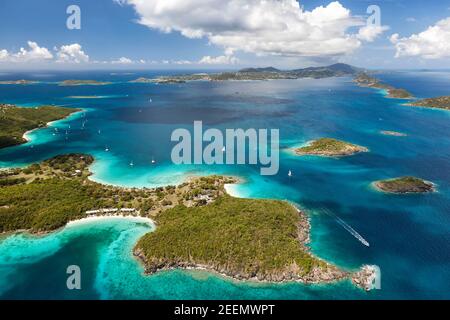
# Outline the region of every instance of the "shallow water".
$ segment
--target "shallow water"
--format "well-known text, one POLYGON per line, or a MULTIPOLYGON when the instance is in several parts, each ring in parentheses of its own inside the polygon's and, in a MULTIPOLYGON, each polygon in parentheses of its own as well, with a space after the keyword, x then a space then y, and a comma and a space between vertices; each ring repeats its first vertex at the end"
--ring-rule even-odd
MULTIPOLYGON (((211 83, 198 82, 176 85, 130 84, 126 81, 151 74, 112 75, 105 73, 46 75, 45 81, 79 78, 115 81, 112 86, 59 87, 51 83, 23 86, 0 86, 0 101, 28 106, 54 104, 87 109, 86 113, 77 115, 30 134, 32 141, 21 146, 0 150, 0 167, 21 166, 63 153, 84 151, 97 157, 92 167, 94 180, 115 185, 147 187, 180 183, 189 175, 215 173, 237 175, 244 178, 245 184, 228 187, 234 195, 246 197, 287 199, 298 204, 310 214, 312 226, 312 249, 315 254, 344 268, 354 270, 365 264, 377 264, 381 269, 382 289, 366 293, 345 282, 330 285, 310 286, 295 284, 272 285, 235 282, 202 272, 171 271, 144 277, 141 268, 131 255, 131 249, 136 240, 151 228, 128 221, 99 222, 67 229, 38 240, 20 235, 0 241, 0 298, 113 298, 163 299, 174 298, 313 299, 450 298, 450 150, 449 146, 450 112, 403 106, 404 100, 388 99, 380 91, 356 87, 349 78, 313 80, 309 79, 284 81, 211 83), (174 166, 170 160, 172 130, 180 127, 191 128, 193 120, 203 120, 205 125, 220 128, 280 128, 280 174, 269 177, 260 176, 258 166, 193 165, 174 166), (324 135, 366 146, 371 152, 340 159, 295 156, 288 149, 324 135), (439 193, 424 195, 390 195, 377 192, 369 186, 372 181, 403 175, 414 175, 437 183, 439 193), (65 289, 65 268, 70 264, 79 264, 83 274, 83 291, 73 292, 65 289), (393 137, 379 134, 380 129, 405 132, 408 137, 393 137), (351 227, 371 245, 367 248, 349 232, 351 227), (76 96, 102 96, 98 99, 72 98, 76 96), (292 179, 287 176, 289 169, 294 173, 292 179)), ((392 85, 405 88, 420 98, 448 94, 450 73, 404 72, 379 75, 392 85)), ((9 78, 30 78, 25 75, 8 75, 9 78)))

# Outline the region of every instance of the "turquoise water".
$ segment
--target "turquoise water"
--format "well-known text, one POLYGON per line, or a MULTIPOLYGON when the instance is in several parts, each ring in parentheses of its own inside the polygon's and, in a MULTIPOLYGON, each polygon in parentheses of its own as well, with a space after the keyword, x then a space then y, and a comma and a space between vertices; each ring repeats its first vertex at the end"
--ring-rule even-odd
MULTIPOLYGON (((21 146, 0 150, 0 167, 21 166, 63 153, 84 152, 95 156, 92 179, 113 185, 147 187, 179 183, 190 175, 219 173, 242 176, 246 182, 230 188, 233 194, 243 197, 287 199, 298 204, 310 214, 312 226, 312 251, 319 256, 344 268, 354 270, 365 264, 375 264, 381 268, 382 289, 366 293, 345 282, 319 286, 258 284, 232 281, 199 271, 172 271, 144 277, 141 268, 130 254, 135 241, 152 227, 126 220, 96 222, 68 228, 40 239, 19 235, 0 241, 0 297, 6 299, 26 298, 109 299, 129 298, 146 299, 194 299, 227 298, 256 299, 356 299, 450 298, 450 292, 450 121, 450 112, 406 107, 403 100, 388 99, 381 92, 355 86, 349 78, 255 82, 195 82, 177 85, 129 84, 128 80, 153 74, 113 75, 106 73, 58 73, 44 77, 48 83, 25 86, 0 86, 0 101, 29 107, 41 104, 53 104, 85 109, 85 111, 29 135, 31 142, 21 146), (202 120, 205 126, 221 128, 280 128, 280 173, 272 177, 260 176, 258 166, 174 166, 170 160, 172 130, 180 127, 191 128, 194 120, 202 120), (313 157, 297 157, 286 149, 324 135, 367 146, 371 152, 341 159, 325 159, 313 157), (402 175, 414 175, 437 183, 439 192, 434 194, 397 196, 378 193, 369 186, 372 181, 402 175), (65 268, 71 264, 81 265, 83 289, 77 292, 67 290, 65 268), (72 78, 114 81, 114 85, 104 86, 59 87, 51 82, 72 78), (392 130, 407 133, 407 137, 382 136, 379 130, 392 130), (371 244, 367 248, 349 232, 350 226, 371 244), (72 97, 96 95, 100 99, 77 99, 72 97), (287 175, 289 169, 295 174, 291 179, 287 175)), ((393 85, 407 89, 420 98, 448 94, 450 73, 403 72, 379 75, 393 85)), ((29 75, 11 74, 2 78, 39 78, 39 74, 29 75)))

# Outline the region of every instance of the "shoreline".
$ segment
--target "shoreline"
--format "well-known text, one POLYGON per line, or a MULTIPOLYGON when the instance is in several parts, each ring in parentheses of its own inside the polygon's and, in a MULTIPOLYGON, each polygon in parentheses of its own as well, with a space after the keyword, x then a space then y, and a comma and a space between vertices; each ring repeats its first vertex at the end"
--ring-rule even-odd
POLYGON ((370 183, 370 188, 374 191, 381 193, 383 193, 389 195, 413 195, 430 194, 439 193, 436 183, 430 181, 424 180, 424 182, 430 185, 431 185, 432 189, 430 191, 426 192, 393 192, 384 190, 378 186, 378 184, 380 182, 384 180, 378 180, 378 181, 374 181, 370 183))
MULTIPOLYGON (((307 284, 332 283, 347 279, 351 280, 356 286, 365 290, 370 290, 368 285, 371 274, 363 273, 363 269, 359 269, 354 271, 342 269, 322 259, 311 252, 310 243, 310 238, 311 226, 308 213, 302 210, 291 202, 286 202, 297 212, 298 216, 296 224, 297 236, 297 244, 304 253, 321 262, 319 265, 315 266, 306 274, 299 273, 293 269, 288 265, 277 271, 267 274, 244 274, 239 270, 227 270, 222 266, 211 266, 206 263, 168 261, 166 264, 155 266, 150 270, 145 258, 136 246, 132 251, 132 255, 139 257, 143 265, 146 274, 152 274, 161 270, 180 269, 195 269, 204 270, 215 273, 240 281, 252 281, 272 283, 295 282, 307 284)), ((131 219, 133 221, 145 223, 152 229, 148 232, 154 231, 157 227, 157 223, 150 218, 139 216, 135 214, 112 214, 94 213, 68 222, 63 226, 54 230, 38 232, 30 232, 30 230, 16 230, 12 232, 6 232, 1 234, 2 238, 22 233, 26 233, 36 237, 44 237, 52 233, 61 231, 63 229, 88 223, 109 220, 131 219)), ((242 183, 244 179, 237 177, 233 183, 228 183, 228 185, 242 183)), ((186 176, 185 181, 189 182, 197 177, 197 175, 186 176)), ((224 187, 226 194, 230 195, 224 187)))
POLYGON ((30 232, 30 229, 22 229, 13 231, 1 232, 0 235, 0 241, 1 241, 11 236, 22 234, 34 237, 45 237, 51 234, 57 233, 67 228, 72 227, 80 226, 86 224, 104 221, 107 220, 126 220, 133 221, 139 223, 144 223, 152 227, 156 227, 156 224, 151 218, 138 216, 119 214, 121 215, 108 215, 93 215, 69 221, 63 226, 57 229, 49 231, 34 232, 30 232))
POLYGON ((70 118, 80 113, 87 112, 88 112, 88 109, 77 109, 80 111, 75 111, 67 116, 63 118, 56 120, 51 121, 46 123, 45 127, 40 127, 29 130, 25 132, 22 136, 22 137, 25 141, 25 142, 18 145, 19 146, 33 141, 33 140, 30 136, 30 134, 41 129, 43 129, 51 127, 52 125, 62 121, 68 120, 70 118))
POLYGON ((125 215, 121 214, 119 215, 94 215, 70 221, 65 225, 62 229, 69 227, 79 226, 84 224, 88 224, 94 222, 98 222, 108 220, 127 220, 135 222, 148 224, 148 225, 153 227, 157 225, 153 220, 147 217, 136 216, 130 215, 125 215))
POLYGON ((362 265, 358 270, 345 270, 319 257, 312 252, 310 247, 311 239, 311 230, 310 217, 308 213, 300 209, 296 203, 284 200, 298 213, 297 238, 298 244, 304 252, 310 255, 324 264, 324 266, 313 268, 312 272, 305 276, 299 274, 291 273, 285 274, 286 270, 276 275, 264 275, 263 277, 242 275, 239 271, 226 271, 222 268, 216 268, 211 266, 206 263, 202 263, 179 261, 171 261, 149 268, 146 257, 143 250, 135 245, 132 251, 133 255, 143 267, 145 275, 153 275, 160 272, 177 270, 190 271, 203 271, 236 282, 246 282, 253 283, 274 284, 297 283, 305 285, 324 284, 332 284, 348 280, 356 287, 363 290, 368 291, 373 289, 373 283, 376 278, 377 267, 372 265, 362 265))

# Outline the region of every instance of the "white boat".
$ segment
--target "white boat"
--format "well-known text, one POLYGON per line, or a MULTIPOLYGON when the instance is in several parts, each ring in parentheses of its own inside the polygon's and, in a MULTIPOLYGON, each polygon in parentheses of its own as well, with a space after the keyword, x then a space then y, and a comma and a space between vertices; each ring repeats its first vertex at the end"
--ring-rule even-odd
POLYGON ((131 168, 133 165, 134 167, 134 164, 132 160, 130 163, 131 168))
POLYGON ((105 152, 109 152, 109 148, 107 146, 105 149, 105 152))
POLYGON ((293 171, 289 170, 288 175, 290 177, 292 177, 292 172, 293 171))
POLYGON ((226 150, 225 145, 222 149, 222 152, 225 152, 226 150))

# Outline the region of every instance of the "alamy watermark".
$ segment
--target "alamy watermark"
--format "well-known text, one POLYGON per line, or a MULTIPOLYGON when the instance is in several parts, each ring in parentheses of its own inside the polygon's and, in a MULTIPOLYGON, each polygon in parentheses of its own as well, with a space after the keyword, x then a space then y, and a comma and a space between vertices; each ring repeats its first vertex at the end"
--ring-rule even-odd
POLYGON ((66 12, 69 16, 66 21, 66 27, 70 30, 80 30, 81 28, 81 10, 79 6, 77 5, 71 5, 67 7, 66 12))
POLYGON ((66 273, 70 275, 67 279, 66 281, 66 285, 69 290, 81 290, 81 270, 79 266, 77 265, 71 265, 67 267, 66 272, 66 273))
POLYGON ((210 128, 203 132, 203 125, 202 121, 195 121, 193 128, 193 137, 189 130, 180 128, 173 131, 171 137, 171 142, 178 142, 172 150, 171 159, 174 164, 204 164, 211 165, 215 164, 240 165, 260 165, 260 175, 276 175, 279 170, 279 130, 277 129, 226 129, 224 134, 221 130, 214 128, 210 128))

